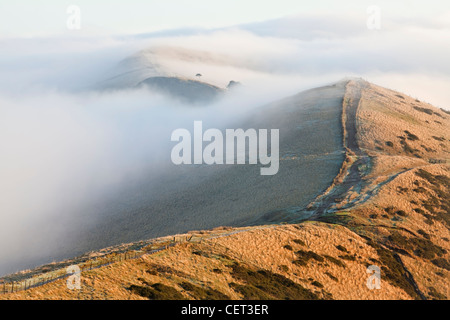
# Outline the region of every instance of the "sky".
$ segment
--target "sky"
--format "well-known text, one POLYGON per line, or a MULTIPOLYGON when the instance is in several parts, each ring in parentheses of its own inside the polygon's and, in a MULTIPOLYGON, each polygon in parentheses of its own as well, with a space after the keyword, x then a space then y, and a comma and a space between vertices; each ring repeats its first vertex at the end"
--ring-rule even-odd
POLYGON ((126 1, 112 0, 107 1, 75 0, 18 0, 14 1, 0 0, 0 37, 28 37, 58 35, 67 33, 66 23, 67 17, 67 9, 71 4, 80 7, 83 27, 79 32, 86 35, 125 34, 144 33, 172 29, 191 27, 214 28, 274 19, 286 16, 300 14, 366 15, 366 9, 371 5, 376 5, 380 7, 385 17, 392 18, 417 20, 428 19, 436 19, 444 13, 449 11, 448 0, 431 0, 426 2, 417 0, 399 1, 381 1, 365 0, 337 1, 333 0, 319 1, 279 0, 275 1, 259 0, 228 0, 224 1, 198 0, 174 0, 156 1, 130 0, 126 1))

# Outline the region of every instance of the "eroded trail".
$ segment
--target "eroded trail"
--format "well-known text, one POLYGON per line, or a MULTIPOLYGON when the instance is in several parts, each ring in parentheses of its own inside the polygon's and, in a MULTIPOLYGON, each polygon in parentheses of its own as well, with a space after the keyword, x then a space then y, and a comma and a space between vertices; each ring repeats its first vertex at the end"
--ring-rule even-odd
POLYGON ((359 192, 363 187, 363 176, 367 173, 370 166, 370 157, 359 147, 357 139, 357 112, 361 97, 361 92, 368 84, 363 81, 352 81, 347 82, 346 88, 346 92, 343 99, 342 114, 343 138, 343 145, 346 152, 346 158, 339 174, 335 179, 329 189, 318 199, 308 206, 308 210, 312 211, 310 219, 314 220, 318 218, 323 214, 333 209, 335 205, 345 201, 345 205, 340 209, 352 207, 356 202, 362 199, 348 199, 348 192, 353 189, 359 192))
POLYGON ((346 203, 341 208, 350 208, 357 202, 365 201, 362 196, 354 199, 348 199, 348 194, 350 190, 360 191, 363 187, 363 176, 369 172, 370 164, 370 157, 360 149, 357 139, 357 112, 361 97, 361 91, 368 85, 365 81, 359 80, 351 80, 346 83, 345 93, 342 99, 342 114, 341 118, 343 131, 342 135, 343 147, 345 151, 345 158, 340 171, 326 191, 305 208, 300 206, 287 208, 267 213, 256 221, 254 224, 287 222, 292 223, 307 220, 315 220, 325 213, 332 211, 336 205, 346 203))

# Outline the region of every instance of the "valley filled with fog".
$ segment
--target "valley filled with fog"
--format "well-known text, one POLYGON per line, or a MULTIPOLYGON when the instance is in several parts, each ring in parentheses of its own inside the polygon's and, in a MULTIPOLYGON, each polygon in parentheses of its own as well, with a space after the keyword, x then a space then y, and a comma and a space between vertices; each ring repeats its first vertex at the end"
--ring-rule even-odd
POLYGON ((390 32, 370 33, 359 18, 300 16, 216 29, 181 30, 124 36, 54 36, 30 38, 2 38, 0 62, 0 275, 61 259, 110 245, 196 229, 227 225, 244 225, 253 219, 273 210, 306 205, 329 185, 338 171, 343 158, 341 147, 340 110, 343 88, 326 86, 347 77, 360 76, 373 82, 411 95, 446 109, 450 106, 449 85, 450 64, 442 65, 450 54, 448 24, 438 21, 411 26, 395 19, 386 21, 390 32), (264 177, 259 175, 259 166, 174 166, 170 159, 171 133, 178 128, 192 128, 194 120, 201 120, 207 128, 280 128, 280 159, 280 171, 276 176, 264 177), (179 93, 186 81, 195 81, 192 100, 180 99, 179 93), (416 48, 417 27, 425 45, 416 48), (297 95, 301 91, 321 86, 326 88, 297 95), (226 88, 230 81, 240 82, 236 88, 226 88), (215 91, 211 99, 202 99, 209 90, 215 91), (155 82, 155 77, 167 80, 155 82))

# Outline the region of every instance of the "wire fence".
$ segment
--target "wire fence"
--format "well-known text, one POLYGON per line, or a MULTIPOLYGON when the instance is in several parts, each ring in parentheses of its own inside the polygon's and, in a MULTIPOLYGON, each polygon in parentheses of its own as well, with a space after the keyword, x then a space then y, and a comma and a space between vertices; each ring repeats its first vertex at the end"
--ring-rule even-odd
MULTIPOLYGON (((211 240, 247 231, 249 228, 239 230, 235 230, 228 232, 201 235, 192 235, 180 237, 174 237, 170 240, 166 237, 163 241, 156 239, 155 242, 145 242, 136 250, 128 250, 124 252, 114 252, 95 258, 91 258, 81 262, 76 263, 71 261, 58 264, 59 268, 48 272, 39 273, 34 277, 18 280, 0 279, 0 294, 15 293, 37 287, 66 278, 76 273, 67 271, 67 267, 75 265, 79 267, 81 273, 108 266, 115 263, 139 258, 145 255, 151 255, 174 246, 180 243, 195 242, 201 242, 205 240, 211 240)), ((255 227, 249 229, 261 229, 276 227, 273 224, 272 226, 255 227)))
MULTIPOLYGON (((180 242, 175 240, 175 241, 159 244, 155 247, 146 248, 146 250, 128 251, 120 253, 114 253, 97 258, 92 259, 79 263, 66 263, 66 267, 75 265, 79 267, 81 273, 107 266, 118 262, 135 259, 142 257, 143 255, 154 254, 173 246, 180 242)), ((40 274, 37 276, 31 278, 15 281, 9 281, 5 279, 0 280, 0 294, 15 293, 37 287, 66 278, 76 273, 72 272, 68 273, 66 268, 59 268, 59 269, 40 274)), ((185 241, 191 240, 188 237, 185 241)))

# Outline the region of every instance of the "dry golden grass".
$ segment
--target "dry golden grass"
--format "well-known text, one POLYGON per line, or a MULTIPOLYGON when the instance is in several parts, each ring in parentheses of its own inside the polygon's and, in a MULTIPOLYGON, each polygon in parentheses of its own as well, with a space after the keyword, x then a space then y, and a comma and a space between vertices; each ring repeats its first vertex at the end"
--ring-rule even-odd
POLYGON ((325 293, 330 293, 332 298, 343 299, 409 299, 408 294, 386 282, 382 282, 381 290, 369 290, 366 285, 367 278, 366 267, 372 263, 369 259, 378 259, 376 251, 365 243, 363 239, 343 226, 334 226, 321 223, 308 223, 300 225, 290 225, 262 228, 256 228, 229 236, 205 241, 201 243, 182 243, 155 255, 147 255, 135 260, 121 262, 82 274, 82 290, 68 290, 64 280, 18 293, 3 295, 0 298, 7 299, 143 299, 126 288, 133 284, 140 285, 144 283, 162 283, 177 289, 188 299, 195 299, 178 285, 184 281, 188 281, 204 287, 210 287, 223 293, 232 299, 240 299, 241 295, 230 288, 229 283, 235 281, 230 273, 231 269, 228 262, 220 258, 219 254, 223 254, 238 262, 247 264, 258 269, 268 269, 274 273, 281 274, 324 298, 330 297, 325 293), (325 258, 323 262, 310 260, 306 266, 300 266, 292 263, 296 259, 295 250, 312 250, 319 255, 329 255, 345 263, 345 267, 338 266, 325 258), (356 261, 350 261, 338 257, 345 254, 356 255, 356 261), (195 255, 193 251, 210 252, 212 256, 195 255), (147 271, 157 266, 162 270, 153 275, 147 271), (313 285, 314 280, 320 282, 324 288, 319 288, 313 285), (345 253, 335 248, 340 245, 349 252, 345 253), (285 245, 290 245, 294 251, 286 249, 285 245), (297 244, 298 240, 304 241, 305 245, 297 244), (221 270, 220 274, 212 270, 221 270), (335 281, 329 275, 337 279, 335 281))
POLYGON ((450 116, 441 110, 424 102, 419 102, 412 98, 378 86, 371 84, 363 92, 357 115, 357 136, 360 147, 375 152, 391 155, 402 155, 418 157, 429 159, 437 159, 448 160, 450 149, 449 140, 450 116), (387 145, 390 141, 392 146, 387 145))

